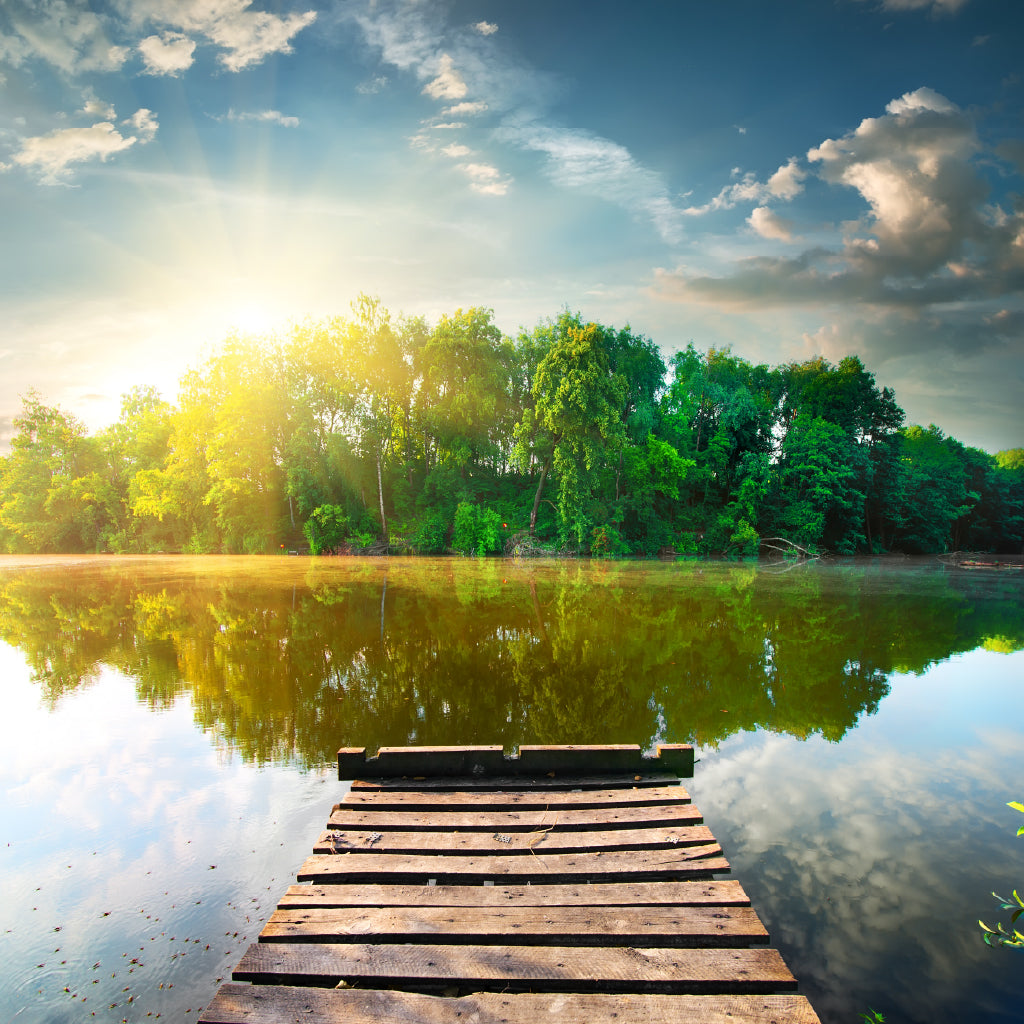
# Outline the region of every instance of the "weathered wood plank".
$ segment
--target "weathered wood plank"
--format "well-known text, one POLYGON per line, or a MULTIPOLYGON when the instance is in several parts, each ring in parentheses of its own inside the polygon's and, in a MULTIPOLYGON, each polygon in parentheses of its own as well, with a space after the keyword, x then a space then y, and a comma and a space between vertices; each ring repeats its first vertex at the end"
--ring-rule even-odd
POLYGON ((277 909, 260 933, 260 942, 288 942, 485 943, 569 946, 637 945, 663 947, 717 946, 722 948, 768 943, 768 932, 751 907, 693 906, 628 908, 568 907, 437 908, 423 907, 377 909, 363 908, 335 908, 277 909))
POLYGON ((456 985, 482 989, 515 990, 691 993, 702 992, 777 992, 795 989, 797 983, 777 951, 769 948, 743 949, 686 949, 618 947, 597 948, 548 946, 388 944, 310 944, 262 943, 251 945, 233 974, 233 980, 269 984, 336 985, 340 980, 383 987, 425 988, 456 985))
POLYGON ((359 777, 351 782, 352 791, 462 791, 479 792, 508 790, 550 791, 672 786, 679 784, 679 778, 673 773, 645 770, 639 773, 578 774, 550 773, 537 776, 407 776, 372 779, 359 777))
POLYGON ((367 808, 353 808, 341 803, 331 814, 327 827, 348 830, 386 831, 446 831, 455 829, 498 832, 543 830, 549 828, 585 830, 606 830, 615 828, 664 827, 695 825, 703 823, 702 814, 691 804, 678 804, 615 808, 485 811, 456 810, 452 811, 437 810, 432 812, 375 810, 367 808))
POLYGON ((682 785, 642 788, 616 788, 575 792, 565 791, 542 793, 518 790, 482 793, 470 792, 402 791, 398 792, 353 790, 343 800, 344 807, 363 807, 377 811, 390 810, 431 812, 438 809, 509 810, 585 809, 691 803, 690 795, 682 785))
POLYGON ((536 1024, 539 1014, 556 1014, 570 1024, 819 1024, 807 1001, 791 993, 797 983, 777 952, 766 947, 767 932, 739 883, 712 878, 730 867, 676 775, 692 775, 692 747, 676 746, 645 759, 637 745, 598 747, 525 747, 508 759, 499 747, 385 748, 368 760, 364 749, 339 751, 339 775, 356 778, 297 877, 319 884, 292 886, 233 975, 251 986, 224 985, 202 1019, 209 1024, 267 1024, 300 1020, 318 1024, 452 1024, 536 1024))
POLYGON ((693 772, 693 747, 685 744, 666 744, 658 746, 654 757, 645 757, 640 747, 634 744, 611 744, 607 745, 523 745, 516 756, 505 758, 501 746, 381 747, 375 757, 367 757, 365 748, 341 748, 337 754, 339 779, 350 779, 420 775, 447 776, 456 775, 507 775, 561 773, 668 771, 680 776, 691 777, 693 772))
POLYGON ((392 881, 418 883, 432 878, 441 884, 490 880, 500 878, 508 882, 525 882, 649 880, 725 872, 730 869, 717 843, 708 845, 668 850, 566 854, 536 854, 530 857, 514 856, 475 857, 380 854, 375 856, 357 855, 324 855, 308 857, 297 875, 298 880, 320 883, 392 881))
POLYGON ((457 998, 375 990, 338 990, 225 984, 200 1019, 200 1024, 280 1024, 284 1021, 307 1021, 313 1024, 403 1024, 450 1024, 454 1021, 471 1021, 475 1024, 534 1024, 542 1020, 556 1020, 561 1024, 680 1024, 686 1022, 701 1024, 821 1024, 806 999, 797 995, 692 995, 514 994, 478 993, 457 998))
POLYGON ((601 906, 610 907, 663 905, 686 906, 703 904, 749 906, 750 900, 738 880, 725 880, 604 883, 585 884, 505 885, 294 885, 289 887, 279 903, 282 908, 324 907, 395 906, 474 907, 527 906, 551 908, 561 906, 601 906))
POLYGON ((313 849, 313 854, 368 853, 387 852, 453 854, 512 854, 527 855, 538 853, 683 847, 714 842, 713 834, 707 826, 700 826, 666 829, 660 828, 601 831, 566 832, 553 829, 549 831, 496 833, 478 832, 376 832, 329 829, 321 833, 313 849))

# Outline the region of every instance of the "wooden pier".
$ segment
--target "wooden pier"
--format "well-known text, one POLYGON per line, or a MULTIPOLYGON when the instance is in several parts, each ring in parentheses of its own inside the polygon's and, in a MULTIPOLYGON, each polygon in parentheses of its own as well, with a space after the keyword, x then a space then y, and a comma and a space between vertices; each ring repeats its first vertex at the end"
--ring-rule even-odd
POLYGON ((372 759, 360 748, 338 751, 339 778, 354 780, 278 908, 200 1020, 206 1024, 411 1024, 533 1024, 552 1019, 590 1024, 818 1024, 818 1019, 777 951, 738 881, 715 878, 730 868, 678 778, 692 776, 693 748, 674 744, 645 759, 637 746, 523 747, 516 758, 505 758, 500 747, 384 748, 372 759))

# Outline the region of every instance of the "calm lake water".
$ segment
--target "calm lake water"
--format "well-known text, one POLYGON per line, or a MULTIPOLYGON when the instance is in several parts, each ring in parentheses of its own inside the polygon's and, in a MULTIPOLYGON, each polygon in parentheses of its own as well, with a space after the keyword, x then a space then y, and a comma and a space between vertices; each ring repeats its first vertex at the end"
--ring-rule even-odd
POLYGON ((955 570, 934 561, 780 567, 707 563, 514 563, 489 559, 105 558, 0 559, 0 707, 7 723, 0 765, 0 1020, 26 1022, 194 1020, 259 932, 344 790, 331 763, 339 745, 533 743, 694 742, 700 758, 689 787, 768 928, 824 1023, 852 1022, 871 1006, 892 1022, 1024 1021, 1024 954, 984 946, 976 920, 1009 922, 990 895, 1024 888, 1024 818, 1005 803, 1024 799, 1024 574, 1011 570, 955 570))

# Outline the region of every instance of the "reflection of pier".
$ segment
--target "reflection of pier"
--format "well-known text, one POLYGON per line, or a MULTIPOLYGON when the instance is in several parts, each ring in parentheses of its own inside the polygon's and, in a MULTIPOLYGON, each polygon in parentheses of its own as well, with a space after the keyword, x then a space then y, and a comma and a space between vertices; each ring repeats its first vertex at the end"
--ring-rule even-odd
POLYGON ((522 747, 517 758, 504 758, 500 747, 386 748, 369 760, 362 749, 339 751, 339 776, 357 779, 298 875, 301 884, 290 887, 263 931, 200 1020, 209 1024, 266 1024, 289 1021, 395 1024, 415 1021, 507 1024, 553 1019, 611 1024, 615 1022, 796 1022, 814 1024, 818 1019, 778 953, 766 946, 767 934, 738 881, 714 879, 730 867, 677 778, 692 775, 692 747, 661 746, 655 758, 643 758, 638 746, 522 747))

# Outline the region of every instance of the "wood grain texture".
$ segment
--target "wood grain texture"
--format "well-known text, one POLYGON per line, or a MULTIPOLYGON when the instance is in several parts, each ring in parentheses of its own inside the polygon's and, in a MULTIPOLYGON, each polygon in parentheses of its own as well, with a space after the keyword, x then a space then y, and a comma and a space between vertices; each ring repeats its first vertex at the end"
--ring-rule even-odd
POLYGON ((358 854, 312 856, 305 861, 298 874, 298 880, 321 883, 390 881, 421 884, 431 879, 443 885, 500 879, 511 882, 602 881, 666 879, 690 875, 726 872, 729 866, 716 843, 698 846, 664 850, 562 854, 535 854, 531 856, 449 856, 407 855, 383 853, 373 856, 358 854))
POLYGON ((390 852, 395 853, 528 855, 532 853, 583 852, 683 847, 706 844, 715 840, 708 826, 700 826, 668 829, 662 828, 572 832, 553 830, 499 833, 477 832, 380 832, 328 829, 321 833, 313 849, 313 854, 369 853, 390 852))
POLYGON ((263 943, 251 945, 233 974, 233 980, 267 984, 335 984, 341 980, 362 986, 420 988, 456 985, 472 989, 596 992, 774 992, 795 989, 795 979, 775 949, 685 949, 629 946, 600 948, 539 946, 399 944, 309 944, 263 943))
POLYGON ((351 782, 351 791, 385 791, 389 792, 412 791, 486 792, 506 790, 549 791, 672 786, 678 784, 679 778, 674 773, 645 770, 638 772, 586 774, 570 773, 550 773, 537 776, 405 776, 379 779, 357 778, 351 782))
POLYGON ((525 810, 474 810, 394 811, 352 807, 343 803, 332 811, 327 827, 348 830, 387 831, 434 831, 469 830, 498 832, 543 830, 549 828, 585 830, 608 830, 613 828, 666 827, 703 824, 703 817, 691 803, 616 808, 525 810))
POLYGON ((414 943, 418 942, 481 943, 575 946, 644 945, 667 947, 719 946, 730 947, 768 943, 768 933, 751 907, 698 906, 676 907, 524 907, 468 908, 406 907, 381 909, 361 908, 278 908, 260 933, 260 942, 347 942, 414 943))
POLYGON ((514 994, 480 993, 454 998, 380 990, 330 990, 276 986, 259 990, 250 985, 226 984, 200 1018, 201 1024, 277 1024, 312 1021, 328 1024, 450 1024, 461 1021, 477 1024, 533 1024, 546 1020, 569 1024, 777 1024, 821 1024, 806 999, 797 995, 678 995, 514 994))
POLYGON ((703 904, 749 906, 750 900, 738 880, 726 880, 524 885, 379 885, 294 885, 289 887, 279 903, 281 908, 387 906, 484 907, 516 906, 549 907, 568 906, 686 906, 703 904))
POLYGON ((354 789, 344 798, 343 806, 376 810, 420 810, 431 812, 439 809, 504 810, 592 809, 597 808, 691 803, 690 795, 682 785, 629 788, 620 787, 592 790, 541 792, 517 789, 489 792, 390 791, 354 789))

